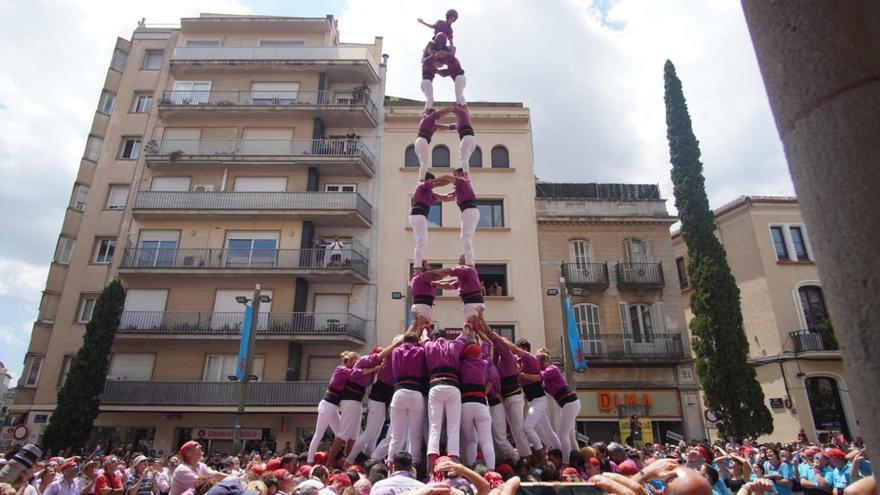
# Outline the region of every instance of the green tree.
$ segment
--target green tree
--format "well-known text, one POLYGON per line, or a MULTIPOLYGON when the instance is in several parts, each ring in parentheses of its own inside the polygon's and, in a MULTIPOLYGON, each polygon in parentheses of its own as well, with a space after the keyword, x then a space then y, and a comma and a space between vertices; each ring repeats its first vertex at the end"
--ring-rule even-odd
POLYGON ((675 201, 681 222, 681 232, 688 249, 687 273, 693 289, 690 298, 693 317, 690 327, 696 359, 696 370, 705 395, 706 406, 720 417, 719 429, 722 436, 755 436, 773 432, 772 416, 764 403, 764 394, 756 378, 756 372, 747 360, 749 344, 744 331, 740 303, 740 293, 726 259, 726 252, 714 232, 714 219, 705 190, 699 144, 694 134, 682 88, 673 64, 667 59, 664 70, 667 135, 670 151, 675 201))
POLYGON ((56 407, 44 434, 43 446, 53 451, 58 452, 71 448, 75 450, 83 447, 90 437, 94 421, 99 412, 99 397, 103 390, 108 370, 111 348, 123 309, 125 295, 122 285, 117 281, 112 281, 103 291, 96 301, 90 322, 87 324, 82 345, 72 362, 68 376, 58 394, 56 407))

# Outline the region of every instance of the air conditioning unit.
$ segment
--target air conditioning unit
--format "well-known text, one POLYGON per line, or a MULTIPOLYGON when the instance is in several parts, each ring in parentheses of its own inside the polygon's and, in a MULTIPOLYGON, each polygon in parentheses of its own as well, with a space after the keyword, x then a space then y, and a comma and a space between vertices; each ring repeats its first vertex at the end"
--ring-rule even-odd
POLYGON ((183 263, 184 267, 204 267, 204 258, 197 256, 185 256, 183 263))
POLYGON ((213 192, 214 190, 214 186, 212 185, 195 185, 193 188, 193 192, 213 192))

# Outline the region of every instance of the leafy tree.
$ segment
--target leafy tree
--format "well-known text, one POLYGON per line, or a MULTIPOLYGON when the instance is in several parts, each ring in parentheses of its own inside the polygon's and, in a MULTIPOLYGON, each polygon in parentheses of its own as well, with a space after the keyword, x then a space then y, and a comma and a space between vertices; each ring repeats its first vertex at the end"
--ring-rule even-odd
POLYGON ((755 436, 773 432, 772 416, 764 403, 764 394, 756 378, 756 372, 747 360, 749 345, 743 327, 743 319, 740 308, 740 293, 726 260, 726 252, 714 232, 714 218, 706 195, 698 142, 694 134, 682 88, 672 63, 667 59, 664 70, 667 134, 671 159, 675 201, 681 221, 681 232, 688 249, 688 261, 687 270, 693 290, 690 297, 693 316, 690 327, 696 359, 696 369, 705 396, 706 406, 721 418, 718 424, 721 436, 755 436))
POLYGON ((56 452, 60 452, 69 449, 77 450, 83 447, 88 440, 91 433, 94 421, 99 412, 99 397, 103 390, 108 370, 111 348, 120 320, 125 298, 123 287, 117 280, 107 285, 96 301, 90 322, 87 324, 82 346, 73 360, 67 377, 57 396, 57 404, 44 434, 43 446, 56 452))

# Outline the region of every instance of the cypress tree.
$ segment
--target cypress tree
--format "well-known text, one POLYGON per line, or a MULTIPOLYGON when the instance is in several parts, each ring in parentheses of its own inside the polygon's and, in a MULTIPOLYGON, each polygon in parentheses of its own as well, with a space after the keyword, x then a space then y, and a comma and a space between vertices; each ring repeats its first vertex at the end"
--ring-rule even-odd
POLYGON ((72 362, 69 373, 57 396, 56 407, 44 434, 43 446, 56 452, 61 452, 69 448, 77 450, 83 447, 90 437, 94 421, 99 413, 99 397, 103 390, 109 365, 109 357, 116 330, 119 325, 125 298, 123 287, 118 281, 112 281, 103 291, 96 301, 90 322, 87 324, 82 345, 72 362))
POLYGON ((696 358, 696 369, 704 394, 707 407, 719 417, 719 429, 721 436, 755 436, 773 432, 772 416, 764 403, 764 394, 756 378, 756 372, 747 360, 749 344, 744 331, 740 302, 740 293, 727 262, 724 248, 714 233, 714 219, 705 190, 699 144, 693 132, 690 118, 681 85, 672 63, 667 59, 664 70, 667 135, 671 157, 675 202, 681 222, 681 235, 688 248, 687 272, 693 291, 690 297, 693 318, 690 323, 692 343, 696 358))

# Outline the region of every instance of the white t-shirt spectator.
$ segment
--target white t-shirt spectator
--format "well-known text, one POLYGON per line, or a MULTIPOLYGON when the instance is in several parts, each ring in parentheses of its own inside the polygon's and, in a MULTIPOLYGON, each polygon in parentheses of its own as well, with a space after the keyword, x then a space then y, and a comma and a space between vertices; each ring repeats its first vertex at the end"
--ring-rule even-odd
POLYGON ((193 487, 196 480, 200 477, 215 477, 218 473, 207 467, 205 463, 199 462, 195 468, 182 463, 175 470, 170 485, 169 495, 180 495, 187 490, 193 487))

